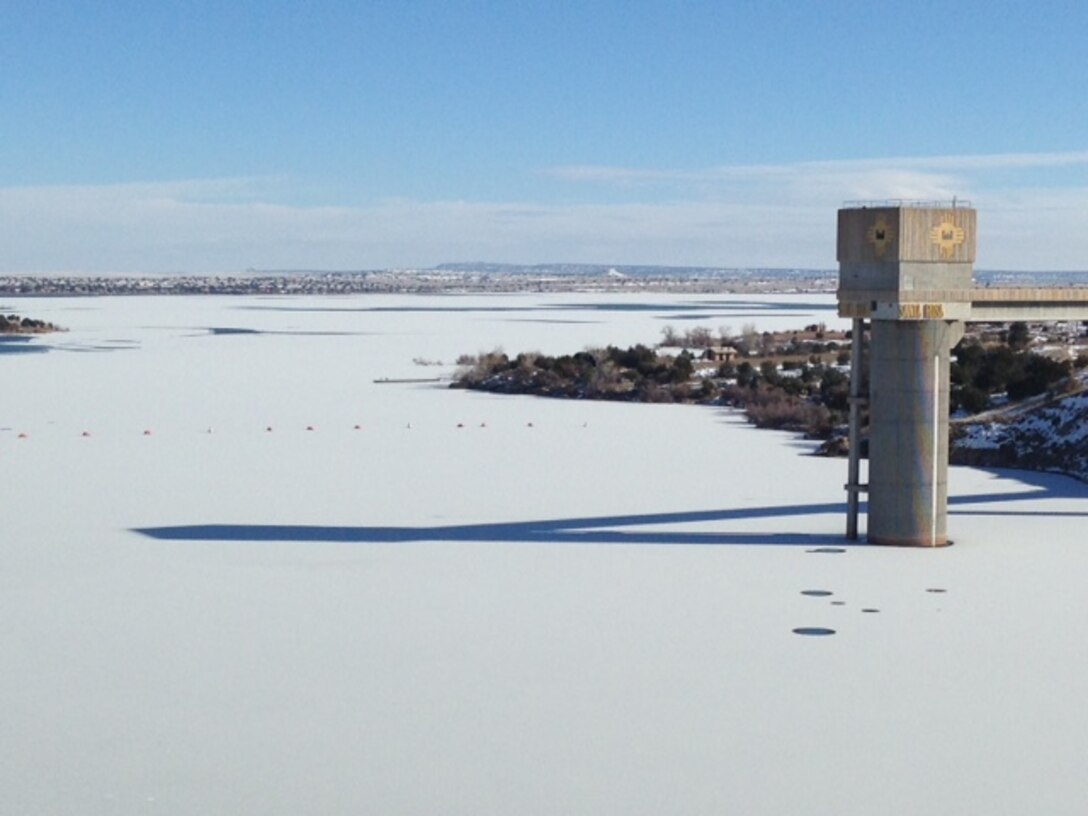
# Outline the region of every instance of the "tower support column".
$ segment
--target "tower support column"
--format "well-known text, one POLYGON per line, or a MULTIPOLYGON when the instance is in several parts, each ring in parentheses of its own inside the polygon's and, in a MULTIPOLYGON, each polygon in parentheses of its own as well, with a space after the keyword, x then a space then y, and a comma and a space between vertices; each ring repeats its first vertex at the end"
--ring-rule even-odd
POLYGON ((910 546, 943 546, 947 544, 947 485, 949 430, 949 380, 951 348, 962 338, 964 326, 960 321, 872 321, 870 361, 869 505, 867 537, 871 543, 910 546))

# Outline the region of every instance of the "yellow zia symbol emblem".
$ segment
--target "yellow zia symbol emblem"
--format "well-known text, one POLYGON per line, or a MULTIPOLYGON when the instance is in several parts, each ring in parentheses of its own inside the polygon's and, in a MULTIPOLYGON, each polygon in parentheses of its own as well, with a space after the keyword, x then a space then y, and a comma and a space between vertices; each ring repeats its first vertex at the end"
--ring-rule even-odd
POLYGON ((963 228, 957 226, 949 221, 944 221, 938 225, 932 228, 930 232, 930 239, 932 244, 938 247, 940 254, 942 258, 951 258, 956 247, 965 242, 965 232, 963 228))

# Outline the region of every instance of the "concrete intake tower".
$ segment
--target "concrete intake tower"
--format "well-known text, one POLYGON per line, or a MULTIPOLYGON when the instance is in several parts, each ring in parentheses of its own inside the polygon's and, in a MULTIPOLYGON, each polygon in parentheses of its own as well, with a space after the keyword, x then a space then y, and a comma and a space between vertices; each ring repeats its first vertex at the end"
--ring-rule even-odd
POLYGON ((920 546, 947 545, 947 482, 949 431, 949 377, 951 348, 963 337, 964 321, 970 317, 973 263, 975 258, 976 211, 953 203, 946 206, 904 204, 848 207, 838 212, 839 314, 854 318, 851 408, 850 536, 855 538, 858 495, 864 488, 858 480, 860 379, 860 353, 866 317, 871 321, 869 408, 868 539, 871 543, 920 546))
POLYGON ((867 537, 870 543, 913 546, 942 546, 949 543, 947 531, 950 351, 962 337, 967 322, 1088 320, 1088 288, 974 288, 972 274, 976 248, 976 213, 967 202, 890 202, 848 204, 838 212, 839 316, 852 318, 847 538, 858 539, 859 494, 868 491, 867 537), (860 480, 860 408, 867 400, 870 412, 868 485, 860 480), (871 322, 869 400, 862 395, 862 347, 866 321, 871 322))

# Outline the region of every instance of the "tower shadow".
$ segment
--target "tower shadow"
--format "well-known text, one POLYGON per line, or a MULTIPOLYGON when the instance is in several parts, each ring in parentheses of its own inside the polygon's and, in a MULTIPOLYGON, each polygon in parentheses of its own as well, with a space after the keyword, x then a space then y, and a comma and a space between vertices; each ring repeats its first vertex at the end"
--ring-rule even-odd
POLYGON ((420 526, 336 526, 314 525, 210 524, 139 528, 132 531, 158 540, 221 541, 278 541, 359 543, 475 542, 575 544, 738 545, 808 545, 843 544, 842 536, 799 532, 708 532, 638 529, 652 527, 767 518, 784 518, 845 512, 845 504, 830 503, 789 506, 539 520, 457 525, 420 526))
MULTIPOLYGON (((765 546, 868 546, 861 542, 850 542, 841 534, 794 531, 693 531, 680 529, 684 524, 765 520, 787 521, 791 519, 822 515, 845 516, 846 503, 834 502, 709 510, 452 525, 356 526, 201 523, 190 525, 133 528, 132 532, 161 541, 217 541, 342 543, 399 543, 442 542, 654 545, 765 546)), ((949 498, 950 510, 957 515, 1008 515, 1088 518, 1088 504, 1084 511, 1053 511, 1016 508, 1017 503, 1047 498, 1088 499, 1088 486, 1055 474, 1016 472, 1016 478, 1030 488, 1012 493, 963 495, 949 498)), ((993 470, 995 476, 1007 477, 1009 472, 993 470)))

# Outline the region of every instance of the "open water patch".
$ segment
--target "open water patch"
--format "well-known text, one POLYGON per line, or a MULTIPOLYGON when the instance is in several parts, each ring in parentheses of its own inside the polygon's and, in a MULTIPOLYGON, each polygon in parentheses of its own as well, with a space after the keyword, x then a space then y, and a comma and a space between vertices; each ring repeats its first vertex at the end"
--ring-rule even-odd
POLYGON ((600 324, 604 321, 593 320, 534 318, 512 318, 505 321, 511 323, 529 323, 555 325, 583 325, 600 324))
POLYGON ((299 330, 265 330, 243 327, 218 326, 200 329, 198 336, 302 336, 325 337, 350 336, 365 336, 378 334, 374 332, 340 331, 299 330))
POLYGON ((535 312, 556 309, 561 307, 541 306, 381 306, 363 307, 303 306, 265 306, 242 306, 234 307, 240 310, 303 313, 417 313, 421 314, 440 313, 490 313, 535 312))
POLYGON ((51 347, 47 345, 42 345, 33 343, 34 336, 24 335, 0 335, 0 355, 7 354, 24 354, 43 353, 49 351, 51 347))
POLYGON ((516 305, 441 305, 351 306, 296 306, 274 305, 242 305, 234 308, 248 311, 367 313, 489 313, 550 312, 650 313, 659 311, 665 319, 678 320, 723 317, 766 317, 771 316, 796 317, 798 312, 832 312, 836 309, 833 302, 818 304, 807 303, 799 304, 752 301, 723 301, 659 302, 604 302, 516 305))
POLYGON ((795 302, 785 301, 751 300, 726 300, 717 299, 700 301, 704 308, 739 308, 756 309, 764 313, 769 311, 808 312, 812 311, 823 312, 835 312, 837 308, 833 300, 823 301, 799 301, 795 302))
POLYGON ((660 319, 675 321, 689 321, 719 319, 733 319, 778 317, 787 318, 798 318, 812 315, 808 313, 772 312, 730 311, 717 311, 713 312, 705 312, 681 314, 661 315, 660 319))
POLYGON ((56 350, 68 352, 81 353, 112 352, 117 351, 132 350, 140 348, 140 344, 132 341, 108 341, 104 343, 67 343, 52 347, 56 350))
POLYGON ((258 335, 264 333, 255 329, 236 327, 210 327, 208 330, 209 333, 216 336, 223 335, 258 335))

